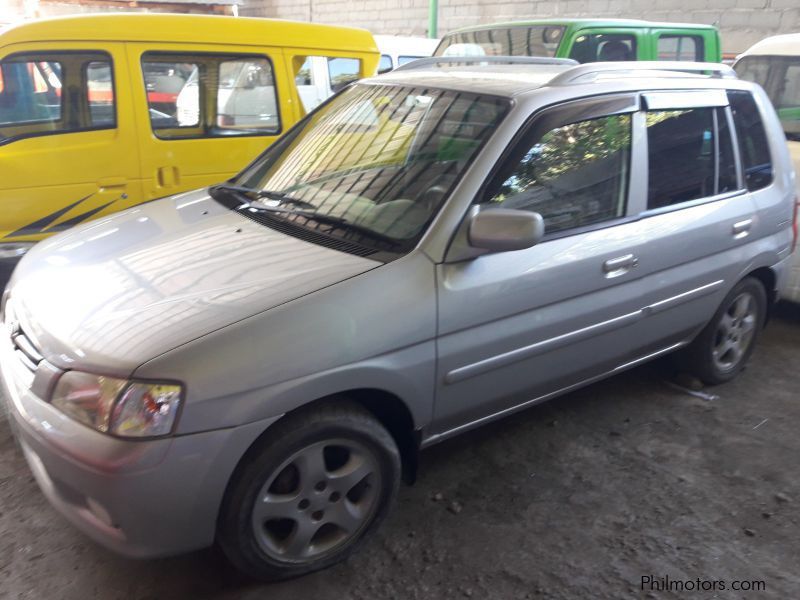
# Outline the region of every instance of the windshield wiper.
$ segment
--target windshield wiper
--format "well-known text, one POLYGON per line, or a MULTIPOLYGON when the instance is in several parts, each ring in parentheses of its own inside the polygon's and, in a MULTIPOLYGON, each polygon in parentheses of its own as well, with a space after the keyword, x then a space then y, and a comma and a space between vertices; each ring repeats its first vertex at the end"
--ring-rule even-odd
POLYGON ((258 198, 266 198, 280 202, 282 204, 288 204, 298 206, 305 208, 316 209, 316 205, 309 202, 280 193, 268 190, 261 190, 257 192, 258 198))
POLYGON ((283 204, 289 204, 313 209, 317 207, 312 203, 283 194, 279 192, 268 190, 259 190, 259 189, 225 183, 218 186, 220 188, 237 192, 244 194, 254 194, 258 200, 265 198, 277 201, 283 204))
POLYGON ((290 215, 300 216, 304 218, 322 223, 334 225, 343 229, 353 231, 368 237, 396 246, 401 242, 401 241, 381 233, 364 226, 353 223, 342 217, 301 210, 288 209, 250 204, 249 206, 243 207, 251 210, 290 215))

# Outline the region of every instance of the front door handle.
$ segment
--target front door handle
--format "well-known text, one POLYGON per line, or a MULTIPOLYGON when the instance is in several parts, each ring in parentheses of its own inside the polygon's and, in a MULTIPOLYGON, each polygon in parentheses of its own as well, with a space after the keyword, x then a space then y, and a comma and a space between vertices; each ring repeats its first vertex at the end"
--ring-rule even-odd
POLYGON ((638 266, 639 260, 634 254, 629 254, 607 260, 603 264, 603 271, 605 274, 606 278, 612 278, 620 276, 628 272, 629 270, 638 266))
POLYGON ((752 225, 753 219, 749 218, 744 220, 734 223, 732 227, 732 231, 734 239, 739 239, 743 238, 747 236, 752 225))
POLYGON ((98 180, 97 184, 99 188, 103 189, 120 188, 124 188, 127 184, 127 180, 123 177, 109 177, 98 180))

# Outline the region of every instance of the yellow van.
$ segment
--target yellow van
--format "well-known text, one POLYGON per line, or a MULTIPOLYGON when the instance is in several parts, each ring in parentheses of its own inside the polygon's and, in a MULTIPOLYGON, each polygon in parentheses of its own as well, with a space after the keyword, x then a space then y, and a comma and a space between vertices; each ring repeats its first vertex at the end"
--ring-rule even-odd
POLYGON ((190 15, 119 14, 75 16, 24 23, 0 33, 0 259, 22 255, 33 242, 82 222, 149 200, 226 180, 332 92, 356 79, 374 74, 380 57, 373 36, 365 30, 276 20, 190 15))

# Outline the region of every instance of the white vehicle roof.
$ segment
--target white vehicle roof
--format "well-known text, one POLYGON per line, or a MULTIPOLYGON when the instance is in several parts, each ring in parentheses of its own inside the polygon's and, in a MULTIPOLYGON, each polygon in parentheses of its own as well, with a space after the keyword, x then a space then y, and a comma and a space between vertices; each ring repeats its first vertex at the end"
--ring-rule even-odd
POLYGON ((795 33, 791 34, 787 34, 770 37, 760 41, 755 44, 742 54, 741 53, 740 57, 752 55, 771 55, 794 56, 800 56, 800 33, 795 33))
POLYGON ((431 56, 439 43, 439 39, 434 39, 422 37, 385 35, 375 35, 374 38, 381 54, 386 54, 404 56, 431 56))

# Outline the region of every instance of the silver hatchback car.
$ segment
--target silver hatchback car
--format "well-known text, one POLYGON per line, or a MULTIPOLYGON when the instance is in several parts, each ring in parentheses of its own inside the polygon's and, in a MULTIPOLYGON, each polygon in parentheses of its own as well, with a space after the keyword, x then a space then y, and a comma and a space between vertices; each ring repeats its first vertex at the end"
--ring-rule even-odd
POLYGON ((128 556, 151 557, 197 549, 217 541, 235 566, 260 579, 281 579, 329 566, 350 554, 386 514, 403 474, 412 479, 418 449, 672 351, 707 384, 728 381, 742 369, 783 283, 796 234, 793 169, 777 116, 760 87, 737 79, 724 65, 647 63, 573 65, 569 60, 479 58, 427 59, 351 86, 314 111, 229 183, 158 200, 63 233, 39 244, 20 262, 3 298, 0 356, 3 391, 24 454, 44 494, 68 519, 101 544, 128 556))

